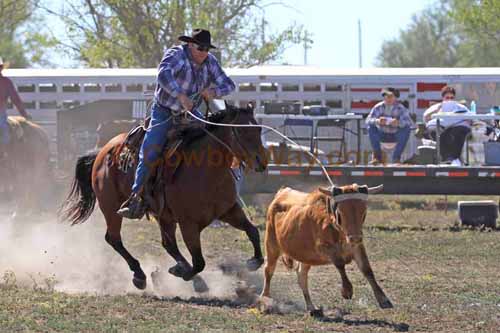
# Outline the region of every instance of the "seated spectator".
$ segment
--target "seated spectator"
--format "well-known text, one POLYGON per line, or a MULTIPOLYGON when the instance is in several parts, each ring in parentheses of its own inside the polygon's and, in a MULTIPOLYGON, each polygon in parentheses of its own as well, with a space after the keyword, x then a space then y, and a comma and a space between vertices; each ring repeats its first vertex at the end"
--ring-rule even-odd
POLYGON ((382 90, 383 101, 375 105, 366 119, 370 141, 374 152, 374 157, 370 164, 378 164, 382 162, 382 157, 381 142, 395 142, 396 146, 393 153, 392 160, 396 164, 400 163, 402 154, 407 143, 410 133, 412 123, 408 109, 403 106, 397 99, 400 95, 399 90, 389 87, 382 90))
MULTIPOLYGON (((471 121, 460 119, 440 119, 440 148, 441 160, 445 163, 460 167, 462 164, 460 157, 466 137, 470 132, 471 121)), ((465 113, 469 112, 466 106, 455 101, 455 89, 446 85, 442 90, 441 94, 443 102, 433 105, 424 112, 423 118, 426 125, 426 132, 424 136, 429 139, 436 140, 436 118, 432 119, 432 115, 438 113, 465 113)))

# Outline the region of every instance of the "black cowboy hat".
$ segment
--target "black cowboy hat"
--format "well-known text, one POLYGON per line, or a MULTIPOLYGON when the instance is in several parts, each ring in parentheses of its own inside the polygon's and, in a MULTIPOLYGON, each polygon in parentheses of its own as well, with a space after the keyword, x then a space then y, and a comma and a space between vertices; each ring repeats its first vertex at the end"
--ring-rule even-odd
POLYGON ((400 93, 398 89, 391 87, 387 87, 383 89, 382 88, 381 94, 382 96, 389 95, 393 95, 397 98, 401 97, 400 96, 400 93))
POLYGON ((180 36, 178 39, 181 41, 189 43, 194 43, 203 46, 216 49, 217 47, 211 44, 211 35, 209 31, 208 30, 200 29, 194 29, 192 35, 193 36, 180 36))

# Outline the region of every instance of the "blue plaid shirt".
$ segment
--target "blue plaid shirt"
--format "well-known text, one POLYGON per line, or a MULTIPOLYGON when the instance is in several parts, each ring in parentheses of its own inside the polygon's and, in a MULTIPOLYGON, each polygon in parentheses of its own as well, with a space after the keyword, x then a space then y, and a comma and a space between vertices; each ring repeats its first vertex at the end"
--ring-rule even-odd
POLYGON ((397 102, 390 108, 382 101, 375 105, 366 119, 366 124, 370 126, 375 125, 381 130, 386 133, 397 133, 398 128, 411 127, 412 123, 409 112, 401 103, 397 102), (399 126, 395 127, 390 125, 377 125, 376 124, 376 120, 381 117, 388 117, 395 118, 399 120, 399 126))
POLYGON ((161 105, 167 108, 178 111, 182 109, 181 105, 177 97, 181 93, 185 94, 189 97, 196 93, 200 93, 207 88, 213 88, 217 98, 230 94, 235 88, 235 84, 225 73, 220 66, 217 60, 213 55, 209 53, 206 59, 200 66, 196 67, 190 53, 187 45, 183 45, 170 48, 166 51, 158 68, 157 84, 155 92, 155 99, 161 105))

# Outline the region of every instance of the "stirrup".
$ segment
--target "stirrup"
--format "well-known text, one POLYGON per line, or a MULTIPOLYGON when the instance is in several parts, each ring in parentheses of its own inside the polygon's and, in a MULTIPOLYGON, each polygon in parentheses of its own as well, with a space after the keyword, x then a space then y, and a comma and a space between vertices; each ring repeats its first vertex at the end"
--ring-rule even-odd
POLYGON ((129 199, 125 201, 117 212, 117 214, 123 217, 130 219, 141 219, 145 215, 146 209, 144 201, 138 194, 132 194, 129 199))

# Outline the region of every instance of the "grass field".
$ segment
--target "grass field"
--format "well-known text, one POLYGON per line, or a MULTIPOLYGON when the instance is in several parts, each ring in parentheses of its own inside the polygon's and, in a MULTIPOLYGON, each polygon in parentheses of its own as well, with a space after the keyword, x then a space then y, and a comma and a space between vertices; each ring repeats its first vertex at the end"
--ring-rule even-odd
MULTIPOLYGON (((449 211, 443 211, 445 204, 433 198, 411 197, 403 199, 379 196, 373 199, 365 227, 366 245, 371 263, 378 280, 395 307, 389 310, 380 310, 367 283, 354 265, 347 267, 354 289, 353 300, 344 300, 340 295, 340 278, 333 266, 315 267, 310 274, 310 288, 314 304, 324 306, 326 318, 318 320, 305 313, 303 299, 294 274, 279 266, 272 285, 271 294, 283 313, 263 314, 246 298, 236 295, 235 288, 246 284, 260 293, 262 269, 255 273, 224 275, 217 267, 222 263, 239 263, 251 255, 251 247, 244 234, 230 227, 207 229, 203 234, 203 244, 207 265, 205 276, 212 291, 207 295, 196 295, 188 284, 166 275, 162 286, 154 291, 150 279, 148 289, 143 292, 134 290, 126 264, 104 241, 104 224, 99 214, 87 224, 71 228, 48 217, 44 222, 17 222, 2 230, 0 269, 0 328, 2 332, 25 331, 76 331, 213 332, 317 332, 325 331, 356 332, 416 331, 435 332, 456 332, 473 331, 498 332, 500 325, 500 232, 492 230, 471 230, 457 225, 456 198, 449 198, 449 211)), ((171 264, 159 243, 159 234, 155 223, 143 222, 125 222, 124 243, 141 262, 148 274, 158 265, 165 269, 171 264)), ((264 230, 262 210, 253 210, 254 220, 264 230)))

